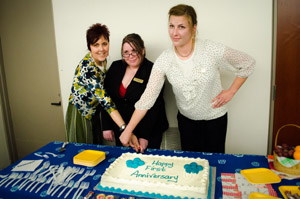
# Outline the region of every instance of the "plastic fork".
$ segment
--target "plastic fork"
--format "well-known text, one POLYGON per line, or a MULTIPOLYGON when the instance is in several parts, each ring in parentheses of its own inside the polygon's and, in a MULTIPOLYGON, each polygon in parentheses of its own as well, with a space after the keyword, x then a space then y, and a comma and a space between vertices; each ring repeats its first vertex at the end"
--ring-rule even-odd
POLYGON ((86 188, 87 190, 89 186, 89 182, 81 182, 80 186, 75 193, 76 194, 74 194, 72 199, 79 198, 82 193, 86 188), (79 194, 77 193, 79 192, 79 194), (78 194, 78 197, 77 195, 78 194))
POLYGON ((77 198, 79 198, 83 192, 85 190, 89 188, 90 182, 85 182, 85 186, 83 188, 80 193, 79 193, 77 198))
POLYGON ((17 176, 8 183, 6 184, 5 188, 9 186, 14 180, 18 180, 22 178, 24 174, 25 173, 19 173, 17 176))
POLYGON ((50 167, 43 172, 38 175, 44 175, 44 177, 46 177, 52 174, 51 172, 59 168, 59 166, 57 165, 50 165, 52 166, 48 166, 50 167))
POLYGON ((43 155, 36 153, 34 153, 34 155, 48 159, 50 157, 47 155, 43 155))
POLYGON ((14 172, 13 171, 10 175, 3 179, 2 179, 0 183, 1 183, 0 187, 10 180, 13 179, 15 179, 17 177, 18 173, 14 172))
POLYGON ((77 175, 79 174, 83 174, 83 173, 85 169, 83 168, 77 167, 72 168, 74 169, 73 174, 70 175, 66 180, 66 181, 70 181, 72 179, 77 175))
MULTIPOLYGON (((36 180, 37 176, 34 174, 32 174, 27 180, 27 182, 23 184, 23 185, 19 187, 19 190, 22 190, 29 182, 34 181, 36 180)), ((27 186, 26 190, 32 185, 32 184, 29 186, 27 186)))
POLYGON ((66 198, 71 192, 74 188, 78 188, 80 183, 78 180, 70 189, 68 193, 66 194, 64 198, 66 198))
POLYGON ((25 174, 25 176, 17 180, 12 186, 13 187, 21 181, 21 180, 26 179, 32 174, 28 172, 28 173, 25 174))
POLYGON ((39 168, 39 169, 34 172, 34 174, 37 174, 43 170, 47 169, 50 165, 50 163, 51 162, 47 161, 43 164, 43 166, 39 168))
POLYGON ((29 180, 33 178, 34 175, 35 177, 35 174, 30 174, 29 177, 24 180, 19 186, 19 190, 21 190, 24 186, 25 185, 29 182, 31 181, 29 180))
POLYGON ((38 177, 36 174, 33 178, 32 176, 31 182, 32 180, 32 183, 26 187, 25 191, 27 191, 33 184, 37 182, 38 177))
POLYGON ((74 181, 72 180, 70 181, 69 182, 66 187, 62 190, 58 196, 58 199, 60 197, 67 188, 71 188, 74 184, 74 181))
POLYGON ((45 177, 41 176, 39 176, 36 181, 37 183, 33 186, 29 192, 32 192, 35 187, 36 189, 36 186, 40 183, 45 183, 47 179, 45 177))
POLYGON ((47 182, 45 182, 34 192, 36 193, 46 184, 50 184, 51 180, 52 182, 53 177, 49 177, 46 181, 47 182))
POLYGON ((96 172, 96 171, 94 168, 92 171, 88 170, 78 181, 80 182, 84 180, 86 178, 90 176, 93 176, 96 172))
POLYGON ((68 181, 64 181, 63 183, 59 185, 56 189, 51 195, 51 196, 55 195, 56 192, 62 187, 66 187, 67 186, 69 182, 68 181))
POLYGON ((53 157, 57 157, 58 155, 55 154, 50 152, 46 152, 44 153, 49 154, 53 156, 53 157))

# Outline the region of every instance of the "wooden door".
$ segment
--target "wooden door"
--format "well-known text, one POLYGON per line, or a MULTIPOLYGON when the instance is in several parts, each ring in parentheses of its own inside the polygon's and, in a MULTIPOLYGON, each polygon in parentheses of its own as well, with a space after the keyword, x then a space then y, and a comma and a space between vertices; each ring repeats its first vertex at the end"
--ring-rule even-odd
POLYGON ((51 0, 25 0, 1 0, 0 11, 0 28, 3 57, 3 63, 5 71, 8 97, 16 146, 18 154, 18 158, 22 158, 43 146, 52 141, 63 141, 65 136, 63 112, 61 106, 50 105, 53 103, 58 103, 61 101, 60 92, 58 66, 56 52, 53 17, 51 0))
MULTIPOLYGON (((274 149, 274 143, 277 132, 282 125, 291 124, 295 124, 300 125, 300 58, 300 0, 277 0, 277 7, 278 12, 277 17, 277 29, 276 62, 276 74, 275 78, 276 90, 276 96, 274 104, 274 119, 273 132, 272 149, 274 149)), ((286 143, 290 145, 300 145, 300 129, 292 126, 290 127, 285 127, 279 131, 278 140, 277 138, 278 144, 286 143)))

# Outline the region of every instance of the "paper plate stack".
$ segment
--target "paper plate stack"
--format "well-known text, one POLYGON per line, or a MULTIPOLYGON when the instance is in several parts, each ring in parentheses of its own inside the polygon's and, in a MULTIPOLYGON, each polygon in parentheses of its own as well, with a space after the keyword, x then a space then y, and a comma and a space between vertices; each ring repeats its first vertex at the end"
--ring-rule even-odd
POLYGON ((93 167, 95 166, 105 159, 105 152, 101 151, 91 150, 85 150, 74 156, 73 161, 74 164, 91 167, 93 167))

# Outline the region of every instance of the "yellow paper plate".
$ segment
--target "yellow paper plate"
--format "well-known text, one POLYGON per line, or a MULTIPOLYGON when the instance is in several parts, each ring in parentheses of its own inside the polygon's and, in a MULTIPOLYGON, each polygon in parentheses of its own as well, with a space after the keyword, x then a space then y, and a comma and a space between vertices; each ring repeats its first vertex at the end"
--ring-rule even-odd
POLYGON ((281 182, 281 178, 272 171, 270 169, 264 168, 255 168, 253 169, 249 169, 241 170, 241 173, 250 183, 255 184, 266 184, 277 183, 281 182))
POLYGON ((85 150, 81 152, 80 153, 73 157, 73 163, 75 164, 92 167, 96 166, 98 164, 105 159, 105 152, 101 151, 91 150, 85 150))
POLYGON ((295 194, 297 193, 300 197, 300 193, 299 186, 280 186, 279 189, 281 193, 285 199, 289 199, 288 198, 285 193, 285 191, 291 191, 291 194, 295 194))
POLYGON ((279 199, 279 198, 272 196, 261 193, 251 193, 250 192, 249 197, 248 199, 279 199))

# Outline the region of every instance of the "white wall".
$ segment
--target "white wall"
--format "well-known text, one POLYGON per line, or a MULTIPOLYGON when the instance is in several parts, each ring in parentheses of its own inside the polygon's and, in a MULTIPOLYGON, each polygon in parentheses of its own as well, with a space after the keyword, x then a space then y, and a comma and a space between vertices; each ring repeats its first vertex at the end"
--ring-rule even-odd
MULTIPOLYGON (((168 11, 171 7, 180 3, 185 3, 193 6, 196 10, 198 17, 198 33, 200 37, 214 40, 245 52, 253 56, 257 63, 255 72, 247 81, 229 104, 229 115, 228 134, 226 144, 226 153, 267 154, 271 72, 272 40, 272 0, 191 0, 187 1, 171 0, 129 0, 125 1, 115 0, 106 1, 102 0, 52 0, 53 8, 59 69, 64 112, 66 111, 70 89, 75 68, 87 51, 85 36, 87 30, 93 23, 105 23, 111 31, 110 53, 109 64, 113 61, 120 58, 121 41, 125 35, 135 32, 141 35, 145 42, 147 53, 147 58, 154 61, 163 50, 171 46, 171 42, 168 36, 167 28, 168 18, 168 11)), ((177 110, 170 84, 166 86, 165 97, 168 117, 171 128, 177 126, 176 116, 177 110)), ((234 78, 233 74, 224 71, 222 79, 225 88, 229 86, 234 78)))

